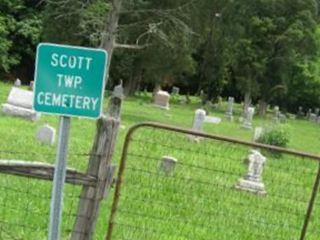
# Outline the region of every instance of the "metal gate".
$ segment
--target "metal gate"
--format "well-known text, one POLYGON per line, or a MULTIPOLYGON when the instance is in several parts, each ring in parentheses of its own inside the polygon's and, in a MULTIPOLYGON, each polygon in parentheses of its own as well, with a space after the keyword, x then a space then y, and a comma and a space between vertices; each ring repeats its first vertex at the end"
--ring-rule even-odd
POLYGON ((188 240, 217 239, 221 240, 240 239, 238 240, 277 239, 308 239, 313 240, 320 239, 319 225, 320 221, 320 203, 316 196, 319 190, 320 174, 320 157, 309 154, 286 149, 197 132, 170 126, 153 123, 142 123, 131 128, 126 137, 119 169, 106 240, 188 240), (250 179, 250 173, 255 155, 268 158, 259 171, 263 177, 257 180, 258 186, 246 186, 246 180, 250 179))

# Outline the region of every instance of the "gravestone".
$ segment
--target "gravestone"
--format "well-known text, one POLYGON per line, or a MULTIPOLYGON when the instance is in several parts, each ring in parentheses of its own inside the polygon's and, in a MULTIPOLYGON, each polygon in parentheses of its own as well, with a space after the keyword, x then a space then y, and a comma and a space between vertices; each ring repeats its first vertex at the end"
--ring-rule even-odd
POLYGON ((233 120, 233 111, 234 99, 233 97, 229 97, 228 100, 228 106, 226 114, 226 118, 231 121, 233 120))
POLYGON ((29 85, 29 90, 33 91, 34 87, 34 81, 31 81, 29 85))
POLYGON ((154 105, 163 109, 169 110, 169 106, 170 94, 168 92, 159 90, 155 95, 154 100, 154 105))
POLYGON ((311 113, 309 117, 309 120, 315 122, 317 121, 317 115, 313 113, 311 113))
POLYGON ((275 106, 274 109, 274 114, 273 118, 274 122, 278 123, 280 120, 280 110, 279 106, 275 106))
POLYGON ((206 97, 207 97, 203 89, 202 91, 201 89, 200 93, 200 97, 202 105, 205 105, 206 103, 206 97))
POLYGON ((312 109, 309 109, 307 113, 306 119, 307 118, 309 121, 312 113, 312 109))
POLYGON ((318 108, 316 108, 315 111, 316 116, 318 117, 320 112, 320 109, 318 108))
POLYGON ((12 88, 10 92, 6 103, 2 105, 2 109, 3 113, 7 115, 20 117, 34 121, 38 120, 41 117, 40 113, 35 112, 32 108, 33 98, 33 92, 15 87, 12 87, 12 88))
POLYGON ((317 123, 320 124, 320 116, 318 116, 317 119, 317 123))
POLYGON ((251 107, 249 107, 246 112, 245 117, 243 120, 242 128, 243 126, 243 128, 251 130, 252 128, 252 122, 255 110, 255 108, 251 107))
POLYGON ((258 141, 260 139, 264 132, 264 129, 261 127, 256 127, 254 132, 253 139, 254 142, 258 141))
POLYGON ((192 130, 199 131, 201 132, 203 129, 203 125, 206 117, 206 113, 205 110, 201 109, 197 109, 195 112, 193 124, 192 130))
MULTIPOLYGON (((203 125, 205 121, 206 115, 206 114, 205 110, 201 109, 197 109, 195 112, 193 123, 192 130, 199 132, 202 132, 203 130, 203 125)), ((194 135, 188 135, 189 140, 194 140, 199 141, 201 138, 194 135)))
POLYGON ((300 106, 298 110, 297 117, 301 119, 302 118, 304 117, 303 107, 300 106))
POLYGON ((176 87, 173 87, 172 90, 172 95, 179 95, 180 91, 180 88, 176 87))
POLYGON ((239 180, 235 187, 240 190, 250 192, 261 195, 265 195, 267 193, 265 189, 265 186, 262 180, 262 178, 263 166, 266 161, 266 157, 263 156, 259 151, 255 150, 251 150, 251 152, 248 157, 248 169, 247 173, 244 177, 239 180))
POLYGON ((45 125, 39 128, 36 134, 36 139, 40 141, 41 143, 49 145, 53 145, 55 143, 56 129, 47 124, 45 124, 45 125))
POLYGON ((284 114, 280 113, 279 115, 279 119, 280 123, 286 123, 287 121, 287 116, 284 114))
POLYGON ((177 163, 177 159, 173 157, 169 156, 163 156, 161 159, 159 166, 159 172, 166 173, 164 174, 169 175, 173 173, 175 169, 177 163))
POLYGON ((221 122, 221 118, 217 117, 210 116, 206 116, 205 118, 205 122, 209 123, 218 124, 221 122))
POLYGON ((14 83, 15 88, 16 87, 20 87, 21 85, 22 84, 20 79, 18 78, 17 78, 14 83))

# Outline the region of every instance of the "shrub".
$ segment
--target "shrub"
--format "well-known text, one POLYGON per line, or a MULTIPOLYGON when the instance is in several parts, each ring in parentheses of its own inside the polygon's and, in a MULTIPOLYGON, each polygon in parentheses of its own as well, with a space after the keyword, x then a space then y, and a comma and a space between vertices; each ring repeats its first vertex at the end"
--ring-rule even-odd
POLYGON ((280 147, 286 147, 289 142, 289 135, 287 129, 278 125, 276 126, 278 127, 271 128, 266 130, 258 140, 258 142, 265 144, 272 145, 280 147))

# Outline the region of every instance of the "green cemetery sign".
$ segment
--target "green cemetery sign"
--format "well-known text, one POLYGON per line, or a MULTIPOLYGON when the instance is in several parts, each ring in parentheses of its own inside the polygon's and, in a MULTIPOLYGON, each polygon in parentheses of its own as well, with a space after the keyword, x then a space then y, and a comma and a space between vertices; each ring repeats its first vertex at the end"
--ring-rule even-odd
POLYGON ((101 115, 103 97, 105 82, 105 75, 107 64, 108 55, 106 51, 99 49, 94 49, 61 45, 43 43, 38 46, 36 59, 36 63, 34 93, 34 97, 33 106, 36 111, 41 112, 61 115, 66 116, 75 116, 93 118, 97 118, 101 115))

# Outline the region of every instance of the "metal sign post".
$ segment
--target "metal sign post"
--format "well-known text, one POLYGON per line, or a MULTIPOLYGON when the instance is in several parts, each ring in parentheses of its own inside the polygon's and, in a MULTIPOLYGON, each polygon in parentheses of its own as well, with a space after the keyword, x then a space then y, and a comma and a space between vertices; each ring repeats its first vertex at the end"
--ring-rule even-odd
POLYGON ((60 118, 59 137, 57 151, 55 166, 53 184, 51 204, 50 213, 50 220, 48 240, 56 240, 60 239, 60 225, 62 213, 63 199, 63 190, 65 181, 66 173, 68 144, 71 118, 63 116, 60 118))
POLYGON ((34 88, 33 107, 34 111, 61 116, 60 121, 59 137, 54 174, 54 180, 52 192, 48 240, 60 240, 60 226, 62 217, 63 197, 63 190, 66 174, 68 144, 70 125, 70 117, 72 116, 96 119, 100 117, 102 112, 104 92, 106 68, 107 68, 108 53, 105 50, 46 43, 40 43, 37 50, 34 88))

